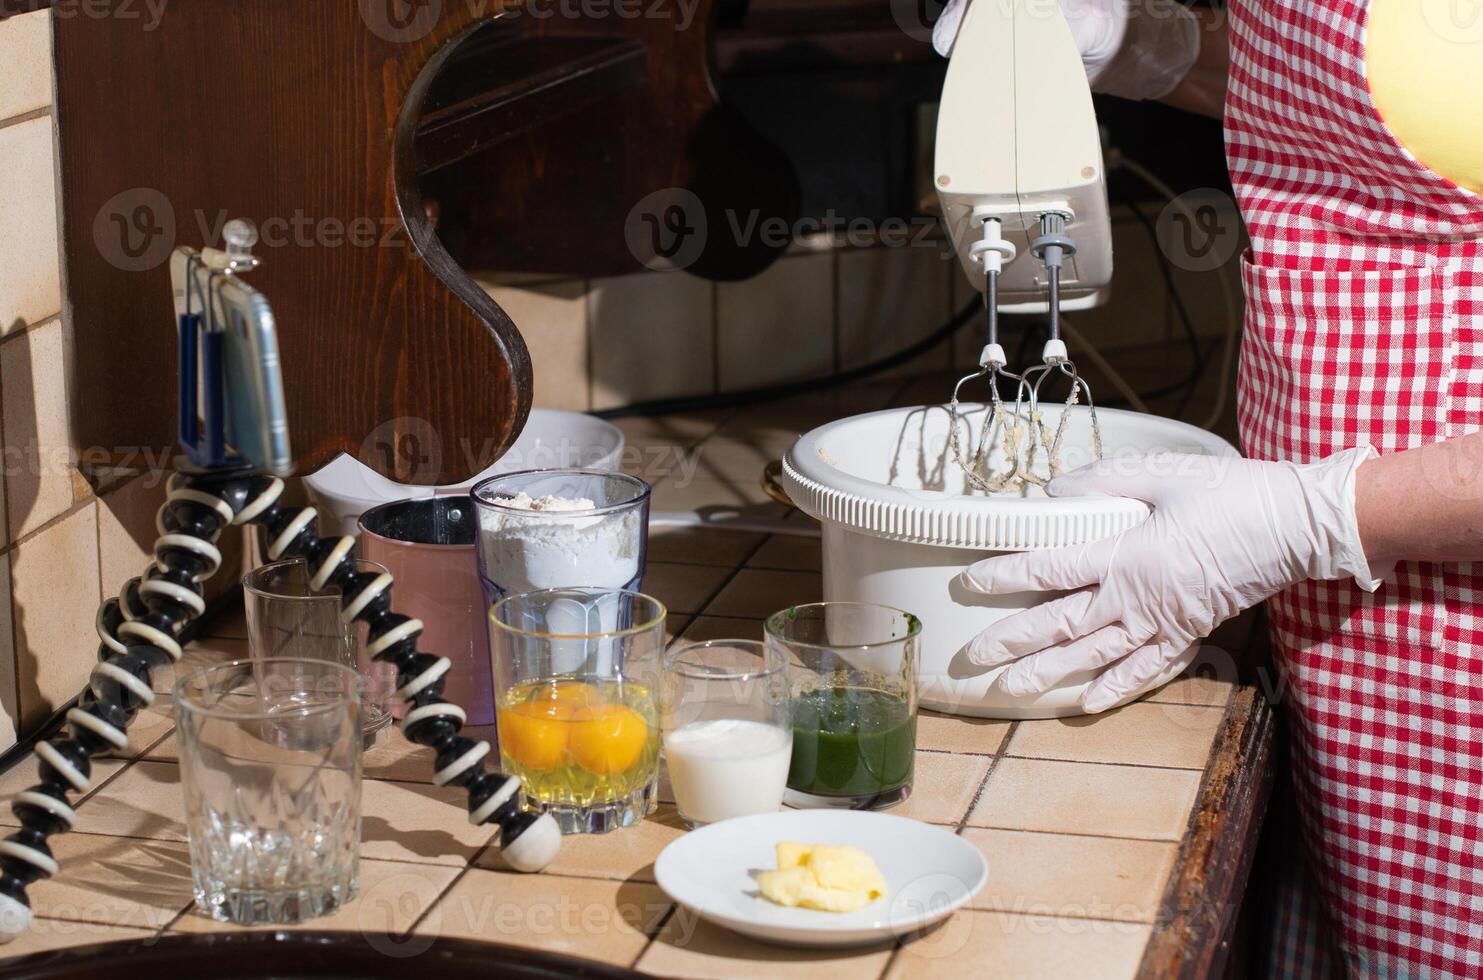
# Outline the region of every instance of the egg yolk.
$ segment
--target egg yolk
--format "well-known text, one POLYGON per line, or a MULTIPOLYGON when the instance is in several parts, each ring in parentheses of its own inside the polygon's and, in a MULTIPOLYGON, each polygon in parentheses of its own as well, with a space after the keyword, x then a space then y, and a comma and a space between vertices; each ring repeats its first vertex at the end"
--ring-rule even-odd
POLYGON ((518 763, 532 770, 543 771, 553 769, 563 764, 568 742, 568 730, 571 717, 583 706, 567 701, 542 700, 523 702, 498 711, 497 725, 499 741, 503 751, 518 763))
POLYGON ((595 774, 608 775, 624 772, 637 762, 649 737, 649 726, 643 717, 628 707, 616 703, 578 708, 569 724, 570 732, 567 747, 572 759, 583 768, 595 774))

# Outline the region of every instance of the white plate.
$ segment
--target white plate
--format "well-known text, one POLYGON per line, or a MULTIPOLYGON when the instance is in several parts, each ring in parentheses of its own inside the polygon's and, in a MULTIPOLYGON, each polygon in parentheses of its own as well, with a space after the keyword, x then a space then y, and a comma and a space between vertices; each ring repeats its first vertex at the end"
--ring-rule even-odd
POLYGON ((688 833, 665 848, 654 865, 658 884, 671 899, 704 919, 758 939, 784 944, 834 947, 864 945, 900 937, 947 917, 982 888, 989 872, 984 857, 971 844, 943 828, 888 814, 861 811, 795 810, 726 820, 688 833), (780 907, 759 895, 753 873, 776 867, 775 844, 784 841, 854 845, 870 854, 887 880, 888 894, 853 914, 780 907))

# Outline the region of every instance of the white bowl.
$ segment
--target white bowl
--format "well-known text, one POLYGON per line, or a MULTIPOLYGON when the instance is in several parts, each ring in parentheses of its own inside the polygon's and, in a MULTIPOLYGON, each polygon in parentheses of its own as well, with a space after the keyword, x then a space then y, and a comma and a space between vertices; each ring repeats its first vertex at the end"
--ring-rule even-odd
MULTIPOLYGON (((986 669, 968 661, 966 644, 993 622, 1052 597, 1044 592, 985 597, 962 589, 957 576, 968 565, 991 554, 1079 544, 1123 531, 1146 519, 1148 508, 1139 501, 1114 497, 1048 498, 1042 491, 988 496, 969 491, 947 448, 948 414, 941 405, 892 409, 835 421, 803 435, 784 458, 783 483, 796 505, 822 523, 824 599, 875 602, 907 610, 923 621, 919 674, 920 704, 936 710, 983 717, 1036 718, 1078 714, 1080 698, 1095 673, 1074 676, 1058 687, 1034 698, 1007 695, 992 683, 1004 668, 986 669)), ((1236 449, 1219 437, 1184 423, 1139 413, 1099 409, 1105 456, 1165 451, 1235 457, 1236 449)), ((1090 460, 1086 409, 1077 407, 1070 422, 1065 463, 1069 469, 1090 460)), ((1175 677, 1194 656, 1193 648, 1137 694, 1145 693, 1175 677)), ((1060 407, 1045 409, 1046 424, 1054 428, 1060 418, 1060 407)), ((983 406, 969 406, 978 421, 983 406)))
POLYGON ((576 467, 601 470, 616 470, 626 445, 622 431, 610 423, 583 413, 534 408, 517 440, 498 461, 470 479, 457 484, 430 486, 400 484, 383 476, 348 454, 342 454, 303 480, 319 513, 339 526, 339 534, 352 535, 357 533, 356 523, 361 514, 375 506, 392 501, 466 492, 478 481, 497 474, 533 469, 576 467))
POLYGON ((979 891, 987 881, 988 867, 983 855, 967 841, 943 828, 893 815, 862 811, 796 810, 725 820, 691 832, 668 845, 654 864, 657 884, 671 899, 702 918, 746 935, 774 943, 827 947, 857 946, 898 939, 945 918, 979 891), (783 841, 852 845, 870 854, 887 882, 887 895, 854 913, 834 913, 778 906, 759 895, 753 874, 776 866, 775 845, 783 841))

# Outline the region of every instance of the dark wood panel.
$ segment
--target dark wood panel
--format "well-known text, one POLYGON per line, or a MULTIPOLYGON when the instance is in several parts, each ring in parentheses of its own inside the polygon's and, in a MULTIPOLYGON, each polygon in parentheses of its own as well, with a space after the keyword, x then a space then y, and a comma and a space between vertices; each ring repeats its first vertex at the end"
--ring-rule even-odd
POLYGON ((531 387, 528 353, 512 321, 451 260, 434 234, 414 179, 412 134, 429 81, 462 33, 499 12, 499 4, 411 4, 390 0, 194 0, 171 4, 151 31, 130 19, 58 16, 55 34, 66 265, 76 335, 74 428, 80 446, 111 453, 173 445, 175 339, 165 256, 172 244, 207 245, 227 217, 246 217, 259 224, 263 265, 250 279, 272 300, 279 327, 293 446, 299 467, 312 469, 344 449, 392 478, 424 483, 459 480, 493 461, 521 429, 529 407, 531 387))

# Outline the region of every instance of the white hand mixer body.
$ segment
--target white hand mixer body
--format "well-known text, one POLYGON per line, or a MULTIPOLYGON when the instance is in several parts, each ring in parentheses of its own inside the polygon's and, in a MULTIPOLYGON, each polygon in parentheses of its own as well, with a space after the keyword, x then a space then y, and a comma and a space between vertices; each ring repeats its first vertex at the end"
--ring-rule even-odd
POLYGON ((959 380, 951 399, 949 441, 954 458, 976 489, 986 492, 1022 491, 1029 485, 1042 485, 1058 472, 1070 411, 1062 411, 1053 432, 1042 422, 1039 407, 1044 384, 1057 375, 1069 381, 1067 407, 1087 401, 1093 458, 1101 457, 1101 439, 1090 387, 1078 373, 1060 336, 1060 311, 1089 308, 1101 302, 1112 273, 1112 247, 1100 138, 1080 53, 1059 6, 1022 0, 972 3, 953 49, 939 111, 936 150, 937 190, 945 222, 968 277, 985 296, 987 331, 978 371, 959 380), (1049 332, 1040 363, 1019 374, 1009 371, 997 330, 999 311, 1047 313, 1049 332), (958 407, 964 385, 981 377, 990 380, 991 394, 972 459, 963 458, 961 434, 973 429, 958 407), (1007 411, 997 384, 1002 377, 1014 385, 1013 411, 1007 411), (1001 440, 1005 460, 996 473, 989 459, 1001 440), (1043 473, 1036 460, 1043 451, 1043 473))

